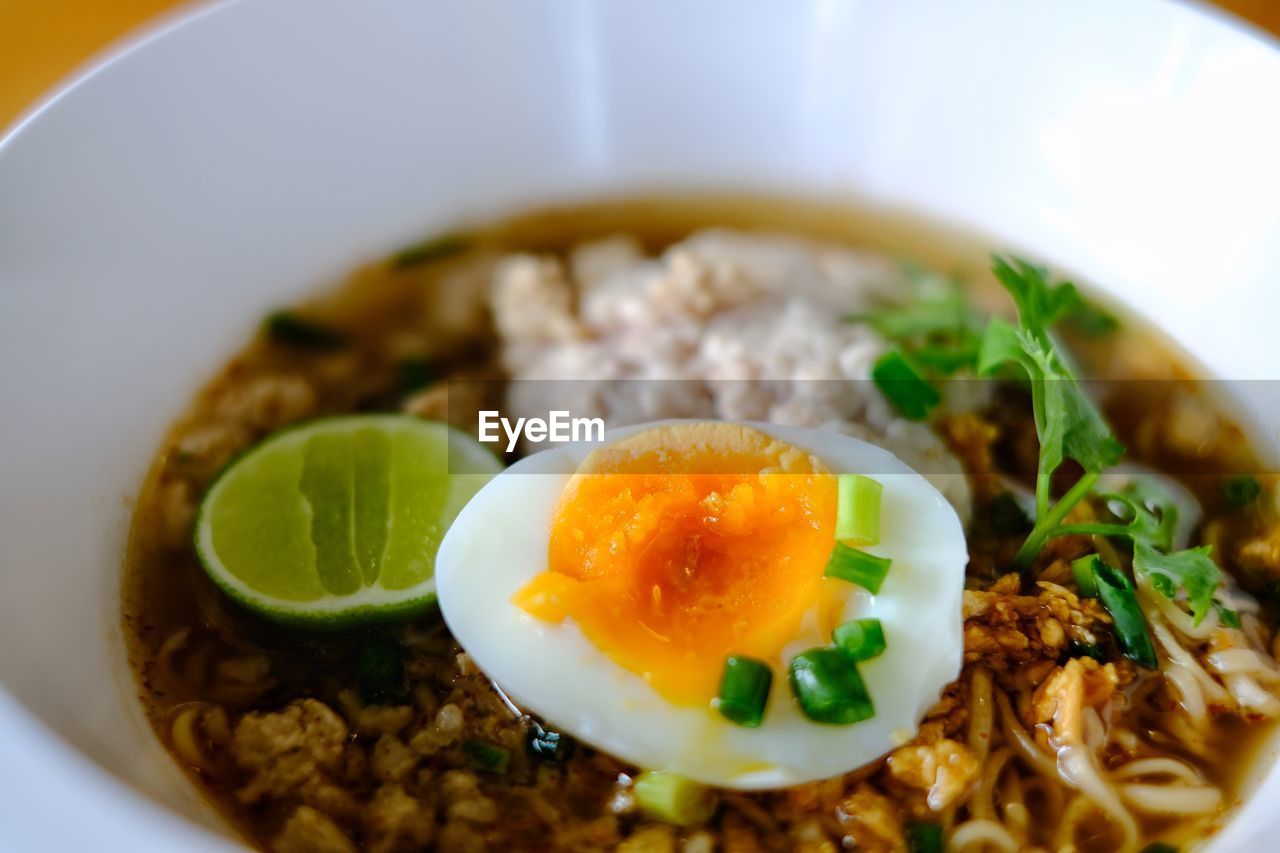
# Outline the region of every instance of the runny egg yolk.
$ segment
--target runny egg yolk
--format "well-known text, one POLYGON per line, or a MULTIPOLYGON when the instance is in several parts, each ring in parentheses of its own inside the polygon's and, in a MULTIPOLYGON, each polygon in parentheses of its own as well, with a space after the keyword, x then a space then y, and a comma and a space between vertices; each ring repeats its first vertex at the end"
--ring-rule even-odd
POLYGON ((554 509, 547 568, 516 593, 512 602, 535 617, 553 622, 571 617, 591 643, 617 664, 644 677, 666 700, 687 705, 706 703, 716 694, 726 655, 738 653, 777 663, 783 646, 793 639, 804 615, 820 601, 824 569, 833 547, 837 494, 836 478, 809 453, 751 428, 729 422, 657 426, 589 455, 571 478, 554 509))

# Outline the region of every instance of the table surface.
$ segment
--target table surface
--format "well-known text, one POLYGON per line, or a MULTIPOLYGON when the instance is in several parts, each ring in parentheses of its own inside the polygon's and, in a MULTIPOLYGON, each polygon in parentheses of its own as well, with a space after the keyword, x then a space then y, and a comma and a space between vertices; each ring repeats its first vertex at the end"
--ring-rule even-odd
MULTIPOLYGON (((0 0, 0 129, 8 126, 53 86, 99 54, 115 41, 158 17, 199 3, 192 0, 0 0)), ((1280 34, 1280 0, 1220 0, 1217 4, 1274 33, 1280 34)))

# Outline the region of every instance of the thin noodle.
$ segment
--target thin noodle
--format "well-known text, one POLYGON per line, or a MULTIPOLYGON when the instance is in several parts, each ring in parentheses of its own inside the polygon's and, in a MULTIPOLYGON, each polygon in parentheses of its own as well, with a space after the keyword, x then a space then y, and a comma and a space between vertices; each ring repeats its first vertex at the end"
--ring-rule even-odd
POLYGON ((1149 776, 1170 776, 1192 784, 1203 784, 1203 778, 1197 770, 1184 762, 1171 757, 1151 757, 1131 761, 1115 769, 1111 774, 1113 779, 1124 780, 1149 776))
POLYGON ((994 711, 992 701, 992 683, 990 673, 983 667, 975 667, 970 680, 968 746, 980 762, 986 758, 990 749, 993 730, 994 711))
POLYGON ((994 796, 997 783, 1006 765, 1013 753, 1009 747, 1005 746, 991 753, 983 765, 979 782, 972 793, 968 803, 971 814, 976 818, 989 819, 995 817, 995 807, 994 796))
POLYGON ((189 765, 203 770, 208 768, 209 761, 199 743, 199 738, 195 730, 196 719, 203 706, 197 703, 184 708, 175 718, 171 728, 171 739, 174 750, 189 765))
POLYGON ((1280 667, 1262 657, 1257 651, 1249 648, 1230 648, 1205 655, 1205 663, 1212 669, 1221 674, 1234 673, 1250 674, 1263 681, 1280 683, 1280 667))
POLYGON ((1090 707, 1085 707, 1082 714, 1083 728, 1083 742, 1087 749, 1095 753, 1103 747, 1108 739, 1106 728, 1096 710, 1090 707))
POLYGON ((993 820, 975 819, 961 824, 950 836, 947 849, 958 851, 974 847, 980 849, 990 846, 1006 853, 1017 853, 1021 848, 1019 841, 1001 824, 993 820))
MULTIPOLYGON (((1058 749, 1058 769, 1063 780, 1084 794, 1122 831, 1124 839, 1121 850, 1136 849, 1140 837, 1136 821, 1122 803, 1115 789, 1103 779, 1090 754, 1081 744, 1065 744, 1058 749)), ((1069 816, 1064 822, 1070 823, 1069 816)))
POLYGON ((1187 637, 1198 640, 1207 640, 1220 625, 1221 621, 1218 612, 1211 608, 1199 624, 1195 624, 1193 616, 1184 610, 1174 601, 1158 593, 1149 591, 1143 583, 1144 592, 1148 592, 1143 597, 1149 605, 1153 605, 1178 632, 1187 637))
POLYGON ((1169 659, 1170 666, 1166 668, 1166 676, 1178 686, 1185 704, 1190 703, 1200 710, 1198 721, 1202 721, 1207 703, 1227 705, 1231 699, 1223 686, 1204 670, 1190 653, 1176 639, 1167 627, 1157 620, 1151 619, 1151 626, 1158 641, 1165 651, 1169 659), (1192 684, 1199 690, 1193 692, 1192 684))
POLYGON ((174 682, 178 680, 173 662, 174 656, 186 645, 191 633, 190 628, 183 627, 170 634, 161 645, 156 654, 156 666, 167 680, 174 682))
POLYGON ((996 692, 997 705, 1001 713, 1002 730, 1009 743, 1016 748, 1023 760, 1035 770, 1052 779, 1057 779, 1057 770, 1052 760, 1037 747, 1016 717, 1007 695, 1002 692, 996 692))
POLYGON ((1251 615, 1260 612, 1260 605, 1256 598, 1230 581, 1226 581, 1218 589, 1214 595, 1226 606, 1243 616, 1247 614, 1251 615))
POLYGON ((1111 742, 1117 745, 1127 753, 1131 753, 1136 752, 1140 743, 1140 738, 1131 728, 1117 726, 1112 728, 1111 733, 1111 742))
POLYGON ((1098 806, 1085 795, 1077 795, 1071 799, 1063 813, 1055 840, 1055 846, 1060 850, 1078 850, 1077 839, 1080 833, 1080 827, 1090 814, 1098 810, 1098 806))
POLYGON ((1122 785, 1119 789, 1125 800, 1135 807, 1147 813, 1167 815, 1204 815, 1215 811, 1220 807, 1222 800, 1221 792, 1215 787, 1203 785, 1195 786, 1182 786, 1133 783, 1122 785))
POLYGON ((1006 808, 1006 818, 1011 817, 1020 812, 1020 825, 1024 832, 1029 825, 1033 814, 1042 825, 1053 826, 1059 822, 1064 808, 1067 790, 1056 777, 1053 781, 1042 776, 1029 777, 1019 783, 1020 777, 1015 774, 1009 774, 1010 786, 1019 788, 1020 802, 1006 808), (1032 809, 1038 799, 1039 806, 1032 809))
POLYGON ((1165 677, 1175 688, 1179 697, 1179 703, 1185 712, 1197 726, 1203 727, 1208 722, 1208 710, 1200 684, 1191 672, 1176 667, 1165 670, 1165 677))
POLYGON ((1227 676, 1225 680, 1227 688, 1232 697, 1240 707, 1261 715, 1265 717, 1275 717, 1280 716, 1280 699, 1266 690, 1249 676, 1237 674, 1227 676))
POLYGON ((196 644, 194 650, 187 657, 181 668, 181 682, 190 689, 198 693, 203 693, 208 681, 208 677, 212 655, 214 651, 213 647, 207 643, 196 644))
POLYGON ((1188 751, 1206 761, 1214 760, 1214 750, 1206 740, 1202 731, 1194 726, 1193 722, 1183 715, 1175 714, 1162 714, 1157 721, 1163 730, 1152 734, 1153 742, 1188 751))

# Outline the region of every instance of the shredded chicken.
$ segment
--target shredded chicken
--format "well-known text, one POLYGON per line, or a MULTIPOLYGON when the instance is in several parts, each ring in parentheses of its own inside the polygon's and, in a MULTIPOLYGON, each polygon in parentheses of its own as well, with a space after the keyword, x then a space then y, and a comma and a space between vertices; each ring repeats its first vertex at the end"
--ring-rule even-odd
POLYGON ((1120 678, 1114 665, 1110 663, 1103 665, 1090 658, 1072 658, 1049 677, 1035 693, 1032 706, 1033 720, 1038 723, 1052 723, 1055 738, 1065 742, 1079 743, 1083 741, 1083 721, 1081 715, 1084 707, 1101 708, 1110 700, 1120 683, 1120 678))
POLYGON ((891 775, 896 779, 910 786, 926 790, 928 807, 937 813, 958 802, 976 779, 980 768, 980 763, 967 747, 949 739, 942 739, 930 744, 917 744, 900 747, 889 755, 888 764, 891 775))
POLYGON ((908 849, 903 824, 894 802, 868 783, 858 783, 840 805, 837 814, 845 832, 845 846, 874 853, 903 853, 908 849))

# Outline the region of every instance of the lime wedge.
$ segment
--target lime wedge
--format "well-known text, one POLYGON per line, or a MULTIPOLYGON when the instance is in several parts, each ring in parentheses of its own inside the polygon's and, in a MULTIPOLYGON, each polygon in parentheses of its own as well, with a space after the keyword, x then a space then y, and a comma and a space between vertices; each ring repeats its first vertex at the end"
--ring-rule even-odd
POLYGON ((434 561, 441 538, 462 507, 502 466, 499 460, 468 436, 443 424, 404 415, 362 415, 315 420, 272 436, 240 457, 219 476, 203 499, 196 524, 195 547, 207 573, 223 591, 246 606, 274 620, 317 627, 340 627, 359 622, 408 615, 435 600, 434 561))

